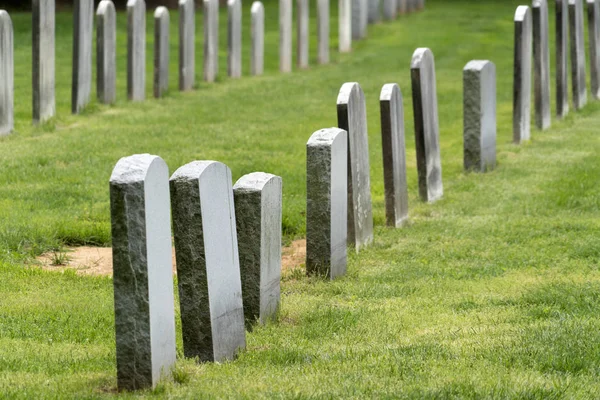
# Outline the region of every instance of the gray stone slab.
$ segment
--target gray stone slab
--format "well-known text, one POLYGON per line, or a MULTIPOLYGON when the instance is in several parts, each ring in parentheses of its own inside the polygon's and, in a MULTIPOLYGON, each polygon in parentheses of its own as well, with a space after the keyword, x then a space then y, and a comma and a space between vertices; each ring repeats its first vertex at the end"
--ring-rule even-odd
POLYGON ((195 4, 194 0, 179 0, 178 6, 179 12, 179 90, 184 91, 192 90, 195 83, 195 4))
POLYGON ((276 175, 260 172, 256 172, 242 176, 233 187, 238 241, 244 311, 247 326, 250 330, 252 325, 257 320, 264 323, 275 318, 279 309, 280 297, 282 230, 282 179, 276 175))
POLYGON ((527 6, 519 6, 516 10, 514 18, 515 29, 514 46, 513 116, 513 142, 519 143, 530 139, 531 89, 532 49, 532 22, 531 9, 527 6))
POLYGON ((468 63, 463 70, 463 114, 464 128, 463 132, 464 144, 464 169, 468 171, 484 172, 494 170, 496 163, 496 134, 497 130, 496 115, 496 67, 492 62, 485 60, 475 60, 468 63))
POLYGON ((234 78, 238 78, 242 76, 242 17, 241 0, 229 0, 228 3, 228 76, 234 78))
POLYGON ((353 0, 338 0, 338 32, 339 36, 338 41, 338 48, 340 53, 350 52, 352 47, 352 8, 353 0))
POLYGON ((297 66, 302 69, 308 68, 309 64, 309 0, 296 0, 297 4, 297 66))
POLYGON ((366 38, 367 37, 368 25, 368 1, 370 0, 361 0, 361 10, 362 10, 360 15, 361 29, 362 38, 366 38))
POLYGON ((97 37, 96 35, 97 67, 96 80, 97 86, 97 97, 99 102, 105 104, 113 104, 116 100, 116 16, 114 4, 109 0, 103 0, 99 3, 96 14, 97 37))
POLYGON ((128 23, 127 28, 128 32, 127 47, 127 85, 128 99, 134 101, 143 101, 145 97, 146 42, 146 6, 144 0, 128 0, 127 5, 127 11, 128 23))
POLYGON ((443 197, 442 170, 440 153, 438 109, 437 101, 436 78, 434 55, 429 48, 419 48, 414 52, 411 64, 412 97, 413 103, 416 151, 419 189, 419 194, 422 201, 433 202, 443 197))
POLYGON ((352 0, 351 20, 352 40, 358 40, 362 39, 366 37, 366 26, 367 24, 363 22, 363 19, 366 23, 367 17, 367 0, 352 0))
POLYGON ((159 157, 145 154, 121 158, 113 170, 110 180, 110 201, 113 253, 113 274, 118 388, 123 391, 154 387, 160 379, 170 376, 176 357, 174 299, 172 268, 169 187, 169 176, 167 164, 159 157))
POLYGON ((92 80, 92 41, 93 31, 94 5, 93 0, 75 0, 73 14, 73 51, 72 74, 72 113, 77 114, 83 110, 90 100, 92 80))
POLYGON ((584 19, 583 0, 569 0, 570 45, 571 59, 571 71, 573 98, 573 104, 576 111, 582 108, 587 104, 586 67, 584 35, 584 19))
POLYGON ((319 64, 328 64, 330 59, 329 54, 330 17, 330 11, 329 0, 317 0, 317 29, 318 51, 318 60, 319 64))
POLYGON ((357 253, 361 248, 370 244, 373 239, 373 222, 370 183, 370 174, 366 106, 364 94, 359 84, 355 82, 342 84, 337 100, 338 127, 348 132, 348 193, 348 232, 347 236, 348 244, 355 247, 357 253))
POLYGON ((292 16, 293 12, 292 7, 292 0, 279 0, 279 47, 280 67, 280 71, 284 73, 291 72, 292 68, 292 16))
POLYGON ((184 355, 190 358, 198 357, 199 361, 221 361, 233 359, 239 350, 245 348, 245 333, 235 212, 230 170, 226 165, 213 161, 196 161, 179 168, 172 176, 170 181, 179 294, 181 313, 184 355))
POLYGON ((14 128, 14 37, 12 21, 8 13, 4 10, 0 10, 0 135, 8 135, 14 128))
POLYGON ((563 118, 569 113, 568 88, 568 26, 569 22, 568 17, 568 0, 555 0, 555 4, 556 50, 556 113, 558 118, 563 118))
POLYGON ((548 6, 546 0, 534 0, 532 8, 533 36, 534 72, 534 87, 535 121, 537 128, 543 130, 548 129, 551 125, 550 85, 550 67, 548 6))
POLYGON ((55 116, 56 109, 55 106, 55 0, 32 0, 32 35, 33 39, 32 54, 32 86, 33 122, 36 124, 43 122, 55 116))
POLYGON ((383 20, 387 21, 396 19, 398 10, 397 0, 383 0, 383 20))
POLYGON ((250 58, 251 62, 251 75, 262 75, 264 70, 264 7, 261 1, 256 1, 252 3, 251 12, 251 56, 250 58))
POLYGON ((380 0, 367 0, 368 2, 367 6, 368 8, 368 23, 378 23, 381 19, 381 7, 380 0))
POLYGON ((590 56, 591 89, 593 98, 598 100, 600 97, 600 48, 599 50, 600 42, 600 0, 587 0, 588 28, 588 37, 590 56))
POLYGON ((204 33, 204 80, 208 82, 214 82, 218 74, 218 42, 219 32, 218 28, 219 12, 219 0, 204 0, 203 3, 204 33))
POLYGON ((307 200, 306 223, 306 265, 307 273, 324 276, 333 279, 346 273, 347 265, 347 232, 348 198, 347 192, 348 140, 346 131, 336 128, 318 130, 312 135, 307 144, 307 200))
POLYGON ((168 8, 160 6, 156 8, 154 15, 154 81, 153 90, 155 99, 163 96, 168 89, 169 83, 169 42, 170 20, 168 8))
POLYGON ((383 85, 380 96, 380 107, 383 161, 386 217, 386 226, 401 227, 408 219, 408 191, 406 173, 406 160, 405 139, 403 97, 399 86, 395 83, 383 85))

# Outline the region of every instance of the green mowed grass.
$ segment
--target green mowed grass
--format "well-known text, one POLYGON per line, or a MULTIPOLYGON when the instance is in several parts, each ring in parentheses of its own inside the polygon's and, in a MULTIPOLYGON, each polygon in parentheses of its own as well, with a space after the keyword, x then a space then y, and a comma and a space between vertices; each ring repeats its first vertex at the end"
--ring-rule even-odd
MULTIPOLYGON (((305 276, 298 270, 284 274, 281 313, 277 322, 256 328, 247 335, 248 347, 234 363, 200 364, 179 358, 174 382, 161 384, 155 391, 117 394, 122 397, 215 397, 368 398, 596 398, 600 396, 600 278, 599 201, 600 103, 591 102, 582 112, 574 113, 545 132, 532 131, 532 142, 519 146, 511 144, 513 17, 518 2, 428 0, 426 11, 369 28, 369 37, 344 56, 332 51, 333 64, 316 67, 316 44, 311 42, 311 69, 287 75, 278 74, 276 4, 266 2, 266 76, 226 79, 225 12, 221 13, 220 79, 216 84, 201 83, 201 14, 197 18, 197 90, 189 93, 176 92, 177 14, 171 13, 171 91, 167 98, 134 104, 125 101, 125 14, 119 14, 119 103, 111 108, 92 103, 84 116, 70 116, 71 15, 65 12, 57 15, 57 118, 42 127, 31 127, 30 50, 30 15, 14 14, 16 57, 16 133, 0 141, 0 258, 0 393, 5 397, 38 398, 89 398, 117 396, 111 279, 77 276, 73 272, 53 273, 27 267, 33 255, 68 244, 110 245, 108 178, 118 158, 143 151, 163 156, 172 171, 195 159, 215 159, 230 165, 234 179, 257 169, 281 175, 284 182, 284 230, 287 240, 304 236, 305 143, 314 130, 336 125, 335 101, 340 87, 345 81, 359 81, 367 98, 372 188, 376 229, 374 246, 350 258, 348 275, 331 283, 305 276), (418 202, 409 65, 416 47, 431 47, 436 59, 445 199, 431 205, 418 202), (498 169, 485 175, 462 172, 462 68, 471 59, 489 59, 496 63, 498 75, 498 169), (378 97, 382 85, 396 81, 404 93, 411 223, 402 230, 385 229, 378 97)), ((148 19, 148 97, 151 93, 152 22, 148 19)), ((248 73, 248 32, 245 26, 244 73, 248 73)), ((332 47, 336 47, 336 12, 333 4, 332 47)), ((244 4, 244 20, 248 22, 249 2, 244 4)), ((182 349, 178 327, 178 351, 182 349)))

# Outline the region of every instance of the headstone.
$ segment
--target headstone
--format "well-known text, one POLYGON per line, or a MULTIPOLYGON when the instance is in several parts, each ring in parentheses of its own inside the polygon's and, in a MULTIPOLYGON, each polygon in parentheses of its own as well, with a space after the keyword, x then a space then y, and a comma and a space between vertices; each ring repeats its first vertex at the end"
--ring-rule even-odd
POLYGON ((259 1, 252 2, 251 13, 251 75, 262 75, 264 70, 264 5, 259 1))
POLYGON ((329 43, 330 25, 329 0, 317 0, 317 7, 318 21, 317 25, 318 47, 318 60, 319 64, 329 64, 329 43))
POLYGON ((297 64, 300 69, 308 68, 309 62, 309 0, 297 0, 297 64))
POLYGON ((404 116, 402 92, 396 83, 384 85, 380 95, 380 105, 383 159, 386 218, 386 226, 401 227, 408 219, 408 191, 406 175, 406 162, 404 116))
POLYGON ((398 14, 403 15, 405 15, 408 11, 408 0, 398 0, 397 3, 398 10, 398 14))
POLYGON ((75 0, 73 13, 74 25, 73 33, 72 96, 72 113, 77 114, 84 109, 89 102, 90 98, 92 81, 92 47, 94 4, 93 0, 75 0))
POLYGON ((338 31, 339 37, 338 42, 339 52, 343 53, 351 51, 352 43, 352 15, 351 17, 352 10, 353 0, 338 0, 338 31))
POLYGON ((550 127, 551 123, 550 88, 550 64, 549 47, 548 6, 546 0, 534 0, 532 10, 533 32, 533 50, 535 65, 534 95, 535 111, 535 120, 537 128, 544 130, 550 127))
POLYGON ((532 22, 531 11, 528 6, 519 6, 516 10, 514 21, 515 26, 514 49, 514 71, 513 94, 513 142, 519 143, 530 139, 531 76, 532 52, 532 22))
POLYGON ((4 10, 0 10, 0 135, 5 135, 10 133, 14 127, 14 41, 12 21, 8 13, 4 10))
POLYGON ((330 128, 317 131, 312 135, 307 144, 307 200, 306 223, 306 265, 307 273, 324 276, 333 279, 346 273, 347 261, 347 218, 348 214, 347 177, 347 159, 348 147, 347 132, 337 128, 330 128))
POLYGON ((97 95, 99 103, 108 104, 113 104, 116 100, 116 16, 114 4, 109 0, 102 0, 99 4, 96 14, 97 32, 97 42, 96 46, 97 54, 97 95))
POLYGON ((417 2, 417 9, 419 10, 423 10, 425 7, 425 0, 416 0, 417 2))
POLYGON ((155 21, 154 36, 154 97, 159 98, 168 90, 169 76, 169 38, 170 20, 168 8, 161 6, 156 8, 154 16, 155 21))
POLYGON ((352 39, 357 40, 363 39, 366 35, 366 24, 363 24, 363 19, 366 20, 367 10, 366 8, 367 4, 367 0, 351 0, 352 2, 351 19, 352 39))
POLYGON ((364 38, 367 36, 368 24, 368 1, 370 0, 361 0, 361 15, 360 13, 361 30, 362 38, 364 38))
POLYGON ((407 12, 410 13, 414 12, 416 8, 415 4, 415 0, 407 0, 407 12))
POLYGON ((233 187, 242 287, 244 314, 248 328, 258 319, 262 324, 275 318, 279 307, 280 295, 282 229, 282 181, 280 177, 270 174, 258 172, 245 175, 239 179, 233 187))
POLYGON ((436 79, 434 56, 429 48, 419 48, 414 52, 411 64, 412 97, 413 103, 416 152, 418 174, 419 194, 422 201, 433 202, 443 197, 442 171, 440 154, 438 113, 436 79))
POLYGON ((380 0, 367 0, 368 2, 368 23, 376 23, 380 21, 381 19, 380 0))
POLYGON ((134 101, 142 101, 145 97, 146 38, 146 6, 144 0, 128 0, 127 5, 128 27, 127 58, 128 56, 127 73, 127 81, 128 99, 134 101))
POLYGON ((387 21, 396 19, 398 6, 396 2, 400 0, 383 0, 383 19, 387 21))
POLYGON ((179 7, 179 90, 184 91, 192 90, 195 82, 195 0, 179 0, 178 9, 179 7))
POLYGON ((120 159, 113 171, 110 180, 110 198, 113 256, 113 274, 118 388, 123 391, 154 387, 160 379, 169 376, 176 359, 174 301, 172 269, 169 189, 167 164, 159 157, 147 154, 140 154, 120 159))
POLYGON ((348 229, 347 239, 349 245, 353 246, 357 251, 373 242, 373 223, 370 184, 370 170, 367 127, 366 104, 364 94, 359 84, 355 82, 342 84, 337 100, 338 127, 348 133, 348 165, 347 169, 348 177, 347 185, 348 189, 348 217, 347 221, 348 229))
POLYGON ((556 95, 557 117, 562 118, 566 116, 569 110, 568 91, 568 4, 568 0, 555 0, 556 10, 555 16, 556 20, 556 95))
POLYGON ((464 129, 463 133, 464 141, 464 169, 480 172, 494 170, 496 161, 496 68, 492 62, 485 60, 475 60, 468 63, 463 70, 463 113, 464 129))
POLYGON ((279 0, 279 47, 280 67, 280 71, 286 73, 292 71, 292 0, 279 0))
POLYGON ((218 28, 219 8, 219 0, 205 0, 203 1, 204 30, 204 80, 208 82, 214 82, 218 74, 218 38, 219 32, 218 28))
POLYGON ((228 76, 234 78, 238 78, 242 76, 242 57, 241 53, 242 41, 242 19, 241 0, 229 0, 228 3, 228 76))
POLYGON ((196 161, 179 168, 172 176, 170 181, 179 294, 181 314, 184 355, 189 358, 198 357, 199 362, 233 360, 238 350, 245 348, 245 333, 235 212, 230 170, 225 164, 212 161, 196 161))
POLYGON ((600 0, 587 0, 588 26, 588 32, 590 55, 591 87, 592 95, 594 99, 600 99, 600 48, 599 50, 600 42, 600 0))
POLYGON ((32 0, 32 20, 33 44, 32 48, 33 52, 32 73, 33 94, 32 98, 33 102, 33 121, 35 124, 46 121, 55 115, 55 0, 32 0))
POLYGON ((583 108, 587 104, 586 81, 585 50, 584 33, 583 0, 569 0, 570 43, 571 59, 572 88, 573 92, 573 103, 576 110, 583 108))

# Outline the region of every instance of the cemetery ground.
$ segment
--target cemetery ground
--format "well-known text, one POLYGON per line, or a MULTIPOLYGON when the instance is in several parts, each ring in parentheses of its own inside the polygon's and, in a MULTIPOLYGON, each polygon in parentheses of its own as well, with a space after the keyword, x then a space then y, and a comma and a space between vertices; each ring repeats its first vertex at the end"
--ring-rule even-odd
MULTIPOLYGON (((226 13, 221 10, 220 76, 216 84, 201 83, 201 14, 197 13, 196 71, 197 91, 177 92, 177 12, 171 12, 171 71, 169 96, 160 100, 151 99, 152 10, 148 10, 147 101, 140 103, 126 102, 125 14, 118 14, 118 105, 109 107, 92 104, 82 116, 70 116, 71 13, 57 14, 57 118, 40 127, 31 127, 30 14, 12 14, 15 30, 15 88, 16 132, 0 141, 0 357, 0 394, 12 398, 91 398, 112 396, 354 398, 377 397, 448 398, 596 398, 600 396, 600 271, 600 185, 600 102, 591 102, 582 112, 573 112, 544 132, 533 130, 531 143, 512 145, 512 85, 513 13, 519 1, 462 1, 428 0, 426 11, 370 27, 368 39, 354 43, 352 53, 334 56, 332 65, 316 66, 316 41, 311 42, 311 69, 285 74, 278 73, 276 2, 266 2, 266 75, 235 80, 226 78, 226 13), (315 130, 336 125, 336 99, 339 88, 346 81, 359 81, 367 98, 375 238, 374 245, 357 255, 349 253, 349 274, 332 282, 304 275, 303 265, 284 273, 280 318, 247 334, 247 347, 233 363, 201 364, 179 357, 173 382, 162 383, 153 391, 117 394, 112 281, 109 277, 81 276, 72 271, 48 272, 34 265, 35 256, 70 245, 110 246, 108 178, 119 157, 146 152, 163 156, 172 171, 191 160, 216 159, 231 167, 234 180, 249 172, 264 171, 283 176, 283 226, 286 245, 304 236, 306 141, 315 130), (416 47, 430 47, 436 58, 444 198, 432 205, 418 201, 409 66, 416 47), (462 172, 462 68, 471 59, 488 59, 496 63, 498 75, 498 168, 486 175, 462 172), (401 229, 385 228, 379 111, 378 97, 382 85, 397 81, 404 95, 411 224, 401 229)), ((249 71, 247 23, 244 29, 244 76, 249 71)), ((332 47, 337 46, 335 8, 332 14, 332 47)), ((244 20, 248 22, 250 2, 244 4, 244 20)), ((178 324, 178 353, 183 353, 178 324)))

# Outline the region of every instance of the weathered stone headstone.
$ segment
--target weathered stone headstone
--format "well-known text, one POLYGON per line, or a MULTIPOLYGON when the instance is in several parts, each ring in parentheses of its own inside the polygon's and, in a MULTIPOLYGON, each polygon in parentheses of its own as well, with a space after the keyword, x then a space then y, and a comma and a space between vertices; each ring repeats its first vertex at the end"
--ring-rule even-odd
POLYGON ((292 71, 292 0, 279 0, 279 47, 280 67, 280 71, 286 73, 292 71))
POLYGON ((159 6, 155 11, 154 17, 155 21, 154 36, 154 97, 159 98, 168 90, 169 76, 169 37, 170 19, 168 9, 163 6, 159 6))
POLYGON ((519 6, 516 10, 514 21, 515 26, 514 49, 514 71, 513 94, 513 142, 519 143, 530 139, 530 118, 531 96, 532 39, 532 22, 531 11, 528 6, 519 6))
POLYGON ((600 17, 600 0, 587 0, 588 26, 588 32, 590 55, 591 88, 592 96, 596 99, 600 99, 600 17))
POLYGON ((544 130, 550 127, 551 123, 550 88, 550 67, 548 13, 548 6, 546 0, 534 0, 532 10, 533 32, 533 50, 535 66, 535 75, 534 85, 535 121, 537 128, 544 130))
POLYGON ((352 8, 353 0, 338 0, 338 32, 339 36, 338 41, 338 45, 340 53, 346 53, 352 50, 352 8))
POLYGON ((352 40, 358 40, 363 39, 366 35, 366 24, 363 23, 363 19, 366 20, 367 10, 367 0, 352 0, 351 19, 352 40))
POLYGON ((355 82, 342 84, 337 100, 338 127, 348 132, 348 179, 347 183, 348 189, 348 217, 347 221, 348 229, 347 239, 349 245, 354 246, 357 252, 362 248, 370 244, 373 239, 373 223, 370 184, 370 170, 367 125, 366 106, 364 94, 359 84, 355 82))
POLYGON ((381 19, 380 0, 367 0, 368 2, 368 23, 376 23, 380 21, 381 19))
POLYGON ((219 32, 218 28, 219 10, 219 0, 204 0, 203 3, 204 37, 204 80, 208 82, 214 82, 218 74, 218 40, 219 32))
POLYGON ((229 0, 228 3, 228 76, 234 78, 238 78, 242 76, 242 53, 242 19, 241 0, 229 0))
POLYGON ((184 91, 192 90, 195 82, 195 4, 194 0, 179 0, 178 6, 179 12, 179 90, 184 91))
POLYGON ((264 5, 259 1, 252 2, 251 13, 251 75, 262 75, 264 68, 264 5))
POLYGON ((55 115, 55 0, 32 0, 32 32, 33 39, 32 74, 33 94, 32 98, 33 108, 33 122, 36 124, 47 120, 55 115))
POLYGON ((468 63, 463 70, 463 113, 464 129, 463 133, 464 143, 464 169, 480 172, 494 170, 496 162, 496 68, 492 62, 485 60, 475 60, 468 63))
POLYGON ((438 110, 437 100, 436 77, 434 56, 429 48, 419 48, 414 52, 411 64, 412 97, 413 103, 416 152, 418 174, 419 192, 421 200, 428 202, 433 202, 443 197, 442 171, 440 152, 438 110))
POLYGON ((168 167, 160 157, 147 154, 140 154, 120 159, 113 171, 110 180, 110 197, 113 256, 113 274, 118 388, 123 391, 154 387, 161 378, 170 376, 176 357, 174 299, 172 269, 168 167))
POLYGON ((12 21, 8 13, 4 10, 0 10, 0 135, 5 135, 10 133, 14 127, 14 38, 12 21))
POLYGON ((556 36, 556 95, 557 117, 562 118, 566 116, 569 110, 568 93, 568 5, 568 0, 555 0, 556 36))
POLYGON ((128 59, 127 68, 127 83, 128 99, 134 101, 142 101, 145 97, 146 40, 146 6, 144 0, 128 0, 127 5, 128 27, 127 55, 128 59))
POLYGON ((97 65, 97 97, 99 102, 105 104, 113 104, 116 100, 116 16, 114 4, 109 0, 102 0, 99 4, 96 14, 97 36, 96 35, 97 65))
POLYGON ((347 218, 348 214, 347 175, 348 140, 346 131, 336 128, 318 130, 312 135, 307 144, 307 200, 306 223, 306 265, 307 273, 325 276, 332 279, 345 274, 347 265, 347 218))
POLYGON ((368 1, 370 0, 361 0, 361 11, 360 18, 362 38, 364 38, 367 36, 368 24, 368 1))
POLYGON ((244 314, 248 328, 258 319, 262 324, 275 317, 279 307, 280 297, 282 221, 282 181, 280 177, 270 174, 257 172, 242 176, 233 187, 237 230, 244 310, 244 314))
POLYGON ((583 0, 569 0, 570 43, 571 61, 572 86, 573 94, 573 103, 576 110, 583 108, 587 102, 586 71, 584 32, 583 0))
POLYGON ((329 0, 317 0, 317 8, 318 20, 317 25, 318 47, 318 60, 319 64, 329 64, 329 45, 330 21, 329 0))
POLYGON ((398 10, 397 0, 383 0, 383 19, 387 21, 395 19, 397 15, 397 8, 398 10))
POLYGON ((230 170, 226 165, 213 161, 196 161, 179 168, 171 177, 170 182, 179 294, 181 313, 184 355, 190 358, 198 357, 200 361, 221 361, 233 359, 238 351, 245 347, 245 333, 235 212, 230 170))
POLYGON ((408 191, 406 175, 406 162, 404 116, 402 92, 396 83, 384 85, 380 95, 380 105, 383 159, 386 216, 387 226, 400 227, 408 220, 408 191))
POLYGON ((73 37, 72 89, 72 113, 77 114, 84 109, 89 102, 92 82, 92 45, 93 25, 94 7, 93 0, 76 0, 74 3, 73 18, 74 22, 73 37))
POLYGON ((309 64, 309 0, 297 0, 297 64, 299 68, 308 68, 309 64))

